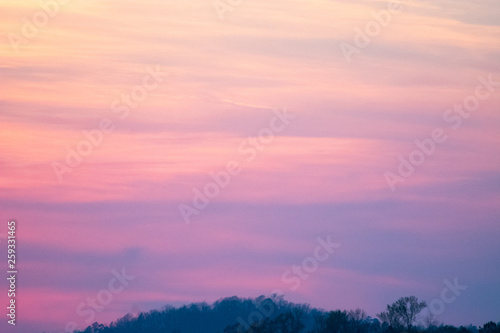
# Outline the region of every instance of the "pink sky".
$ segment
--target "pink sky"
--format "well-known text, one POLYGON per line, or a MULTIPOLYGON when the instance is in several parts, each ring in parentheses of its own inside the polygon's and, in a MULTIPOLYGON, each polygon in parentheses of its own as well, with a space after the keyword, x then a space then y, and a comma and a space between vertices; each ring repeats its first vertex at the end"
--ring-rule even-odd
MULTIPOLYGON (((446 280, 457 278, 469 288, 438 317, 439 321, 457 325, 500 320, 495 309, 499 309, 500 163, 500 70, 500 6, 497 1, 401 1, 400 14, 387 12, 388 1, 296 0, 247 0, 219 17, 210 0, 80 1, 27 1, 20 4, 0 0, 0 193, 2 249, 9 219, 18 221, 19 263, 19 332, 62 332, 67 322, 73 321, 84 329, 86 317, 77 313, 78 305, 107 286, 113 271, 124 269, 135 278, 94 319, 106 323, 130 312, 186 302, 211 301, 231 295, 256 297, 280 288, 289 301, 304 302, 327 309, 363 307, 372 317, 401 296, 413 295, 428 301, 438 298, 446 280), (341 247, 293 292, 282 278, 283 272, 313 254, 317 237, 329 235, 341 247), (406 159, 418 148, 414 140, 430 139, 435 128, 441 128, 447 137, 404 182, 398 182, 392 192, 384 176, 388 171, 398 175, 399 155, 406 159), (236 162, 241 171, 186 223, 178 205, 193 205, 193 195, 213 181, 209 174, 224 171, 230 161, 236 162), (347 60, 342 51, 342 42, 355 46, 356 30, 375 23, 373 12, 391 19, 347 60), (467 118, 446 111, 475 98, 478 90, 484 97, 467 118), (67 164, 68 151, 91 148, 74 168, 67 164), (109 132, 95 132, 103 121, 114 126, 109 132), (122 102, 122 94, 140 96, 130 102, 122 102), (72 171, 57 175, 54 164, 72 171), (289 114, 289 119, 276 119, 276 113, 289 114), (256 146, 251 140, 267 133, 256 146), (494 82, 489 88, 480 83, 489 79, 494 82), (83 132, 94 134, 92 144, 83 132)), ((14 330, 2 320, 2 332, 14 330)))

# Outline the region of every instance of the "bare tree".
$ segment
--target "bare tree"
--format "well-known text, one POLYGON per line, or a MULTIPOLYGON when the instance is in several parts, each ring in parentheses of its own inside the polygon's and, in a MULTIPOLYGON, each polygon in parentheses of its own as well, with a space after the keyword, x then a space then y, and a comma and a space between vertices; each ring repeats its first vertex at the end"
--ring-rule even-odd
POLYGON ((427 306, 425 301, 419 302, 415 296, 408 297, 403 297, 401 298, 391 305, 387 305, 387 310, 377 315, 380 320, 389 324, 395 329, 404 329, 411 330, 412 325, 415 321, 417 314, 419 313, 427 306))
POLYGON ((367 315, 365 311, 359 308, 358 308, 354 310, 349 310, 347 314, 349 319, 353 321, 360 322, 364 321, 367 317, 367 315))
POLYGON ((439 325, 439 322, 436 317, 433 313, 430 312, 425 316, 424 321, 425 327, 428 328, 439 325))

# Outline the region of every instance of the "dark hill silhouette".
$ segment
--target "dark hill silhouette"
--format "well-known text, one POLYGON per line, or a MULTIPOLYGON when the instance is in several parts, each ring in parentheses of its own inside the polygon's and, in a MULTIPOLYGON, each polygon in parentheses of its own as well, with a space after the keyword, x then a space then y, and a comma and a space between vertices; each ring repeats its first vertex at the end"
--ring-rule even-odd
MULTIPOLYGON (((282 296, 273 295, 269 297, 261 296, 255 299, 232 297, 221 299, 210 305, 206 303, 195 303, 176 308, 168 305, 162 309, 141 313, 136 316, 129 314, 113 322, 107 326, 96 322, 82 331, 75 331, 75 333, 392 333, 405 332, 450 333, 500 333, 500 323, 489 322, 478 330, 475 326, 457 327, 446 325, 437 326, 435 321, 423 327, 417 323, 409 323, 409 327, 395 325, 395 317, 407 318, 405 310, 400 308, 395 313, 390 313, 391 305, 387 307, 388 311, 384 316, 392 318, 392 326, 389 320, 381 322, 377 319, 367 316, 363 310, 359 309, 348 311, 326 311, 314 308, 307 304, 297 304, 286 301, 282 296)), ((397 302, 401 302, 411 298, 402 298, 397 302)))

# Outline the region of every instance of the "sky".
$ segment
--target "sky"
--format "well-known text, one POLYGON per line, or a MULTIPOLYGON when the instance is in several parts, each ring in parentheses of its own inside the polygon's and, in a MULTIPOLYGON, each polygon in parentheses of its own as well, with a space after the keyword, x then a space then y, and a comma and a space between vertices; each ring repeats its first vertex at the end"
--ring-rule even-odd
MULTIPOLYGON (((1 279, 2 332, 63 332, 70 327, 82 329, 94 322, 108 323, 126 314, 193 302, 212 302, 225 296, 255 297, 279 291, 290 301, 307 303, 327 310, 362 308, 372 317, 402 296, 414 295, 432 305, 427 309, 441 322, 456 325, 481 325, 490 320, 500 322, 500 150, 500 4, 495 0, 423 0, 419 1, 337 0, 187 0, 58 0, 0 1, 0 248, 7 253, 7 221, 16 220, 16 328, 6 322, 8 281, 1 279)), ((7 261, 0 263, 7 276, 7 261)))

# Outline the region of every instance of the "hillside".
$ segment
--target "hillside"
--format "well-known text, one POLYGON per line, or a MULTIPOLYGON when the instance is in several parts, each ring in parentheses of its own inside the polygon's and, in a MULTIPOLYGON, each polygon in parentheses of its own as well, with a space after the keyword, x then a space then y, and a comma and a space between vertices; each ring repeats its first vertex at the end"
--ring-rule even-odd
MULTIPOLYGON (((141 313, 136 316, 129 314, 107 325, 95 323, 83 330, 74 333, 230 333, 376 333, 395 332, 464 333, 500 333, 500 324, 490 322, 479 328, 472 326, 458 328, 453 326, 440 324, 430 318, 416 320, 412 319, 409 327, 405 327, 403 316, 397 317, 393 313, 389 314, 389 320, 384 321, 370 317, 361 309, 345 311, 338 310, 330 311, 314 308, 307 304, 297 304, 286 301, 282 296, 274 295, 270 297, 261 296, 254 299, 239 298, 235 296, 221 299, 212 304, 202 303, 195 303, 176 308, 168 305, 162 309, 141 313)), ((378 317, 385 319, 379 313, 378 317)))

